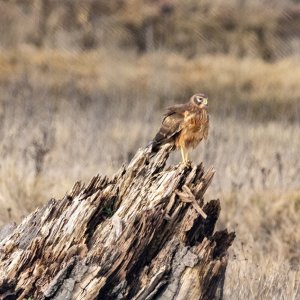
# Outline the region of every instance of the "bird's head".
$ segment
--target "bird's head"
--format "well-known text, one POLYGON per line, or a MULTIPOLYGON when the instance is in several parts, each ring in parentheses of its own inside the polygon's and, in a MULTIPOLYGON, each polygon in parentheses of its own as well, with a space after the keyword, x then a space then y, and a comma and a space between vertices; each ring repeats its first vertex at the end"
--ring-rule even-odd
POLYGON ((206 108, 208 105, 208 98, 205 94, 201 93, 196 93, 198 94, 193 95, 190 100, 193 104, 198 106, 200 108, 206 108))

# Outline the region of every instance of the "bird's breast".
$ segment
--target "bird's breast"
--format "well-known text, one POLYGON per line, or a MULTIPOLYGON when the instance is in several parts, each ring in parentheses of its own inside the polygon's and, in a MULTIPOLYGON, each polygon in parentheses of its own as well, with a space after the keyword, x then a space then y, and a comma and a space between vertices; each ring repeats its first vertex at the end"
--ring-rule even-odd
POLYGON ((183 144, 187 147, 196 147, 203 138, 207 138, 208 132, 208 115, 206 111, 198 111, 200 112, 192 113, 186 113, 185 115, 183 127, 178 143, 183 144))
POLYGON ((185 115, 185 127, 191 131, 196 132, 200 130, 204 127, 208 125, 208 116, 206 112, 207 111, 201 111, 199 112, 185 115))

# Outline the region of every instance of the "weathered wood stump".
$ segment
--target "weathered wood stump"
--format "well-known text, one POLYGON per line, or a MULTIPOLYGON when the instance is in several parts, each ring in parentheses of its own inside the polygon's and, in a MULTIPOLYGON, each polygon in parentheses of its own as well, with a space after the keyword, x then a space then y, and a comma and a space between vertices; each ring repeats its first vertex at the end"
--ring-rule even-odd
POLYGON ((148 149, 140 149, 127 167, 122 167, 113 178, 95 176, 87 186, 77 182, 71 192, 59 201, 53 199, 24 219, 20 225, 14 228, 5 228, 0 235, 0 299, 189 299, 221 299, 228 256, 227 250, 234 238, 234 234, 226 231, 213 232, 220 210, 220 203, 216 199, 204 204, 203 196, 212 179, 214 172, 211 168, 205 174, 201 164, 193 167, 182 164, 165 167, 171 148, 167 144, 156 155, 149 153, 148 149))

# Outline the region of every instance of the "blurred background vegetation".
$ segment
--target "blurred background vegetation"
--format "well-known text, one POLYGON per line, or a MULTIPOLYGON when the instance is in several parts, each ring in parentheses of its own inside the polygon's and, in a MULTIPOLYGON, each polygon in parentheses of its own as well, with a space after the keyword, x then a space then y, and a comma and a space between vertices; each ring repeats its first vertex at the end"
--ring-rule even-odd
MULTIPOLYGON (((227 227, 237 232, 237 239, 232 250, 225 291, 227 299, 300 299, 300 174, 300 2, 296 0, 201 0, 109 0, 0 0, 0 7, 0 225, 10 221, 20 221, 22 217, 52 197, 61 198, 77 179, 86 181, 97 173, 112 174, 124 163, 129 162, 136 150, 149 142, 160 125, 162 113, 167 106, 185 101, 196 92, 204 92, 209 95, 209 106, 211 125, 209 140, 193 152, 192 159, 196 164, 204 160, 206 167, 213 165, 217 172, 207 197, 220 197, 222 204, 220 228, 227 227)), ((174 152, 169 163, 179 163, 180 155, 174 152)))

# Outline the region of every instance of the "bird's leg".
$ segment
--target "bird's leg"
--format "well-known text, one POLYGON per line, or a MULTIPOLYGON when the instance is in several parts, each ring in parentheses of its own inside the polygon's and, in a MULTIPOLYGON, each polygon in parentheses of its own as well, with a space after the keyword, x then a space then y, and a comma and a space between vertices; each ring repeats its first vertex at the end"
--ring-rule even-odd
POLYGON ((186 164, 189 160, 188 158, 189 154, 188 156, 188 150, 185 148, 184 147, 185 152, 184 150, 185 154, 185 162, 186 164))
POLYGON ((184 164, 188 164, 188 152, 184 144, 182 145, 181 145, 180 149, 181 147, 181 150, 182 160, 184 164))
POLYGON ((184 147, 182 144, 180 148, 181 150, 181 154, 183 163, 185 163, 185 156, 184 147))
POLYGON ((190 166, 191 164, 191 163, 188 158, 189 154, 188 156, 188 151, 184 144, 181 147, 181 151, 183 162, 186 166, 190 166))

